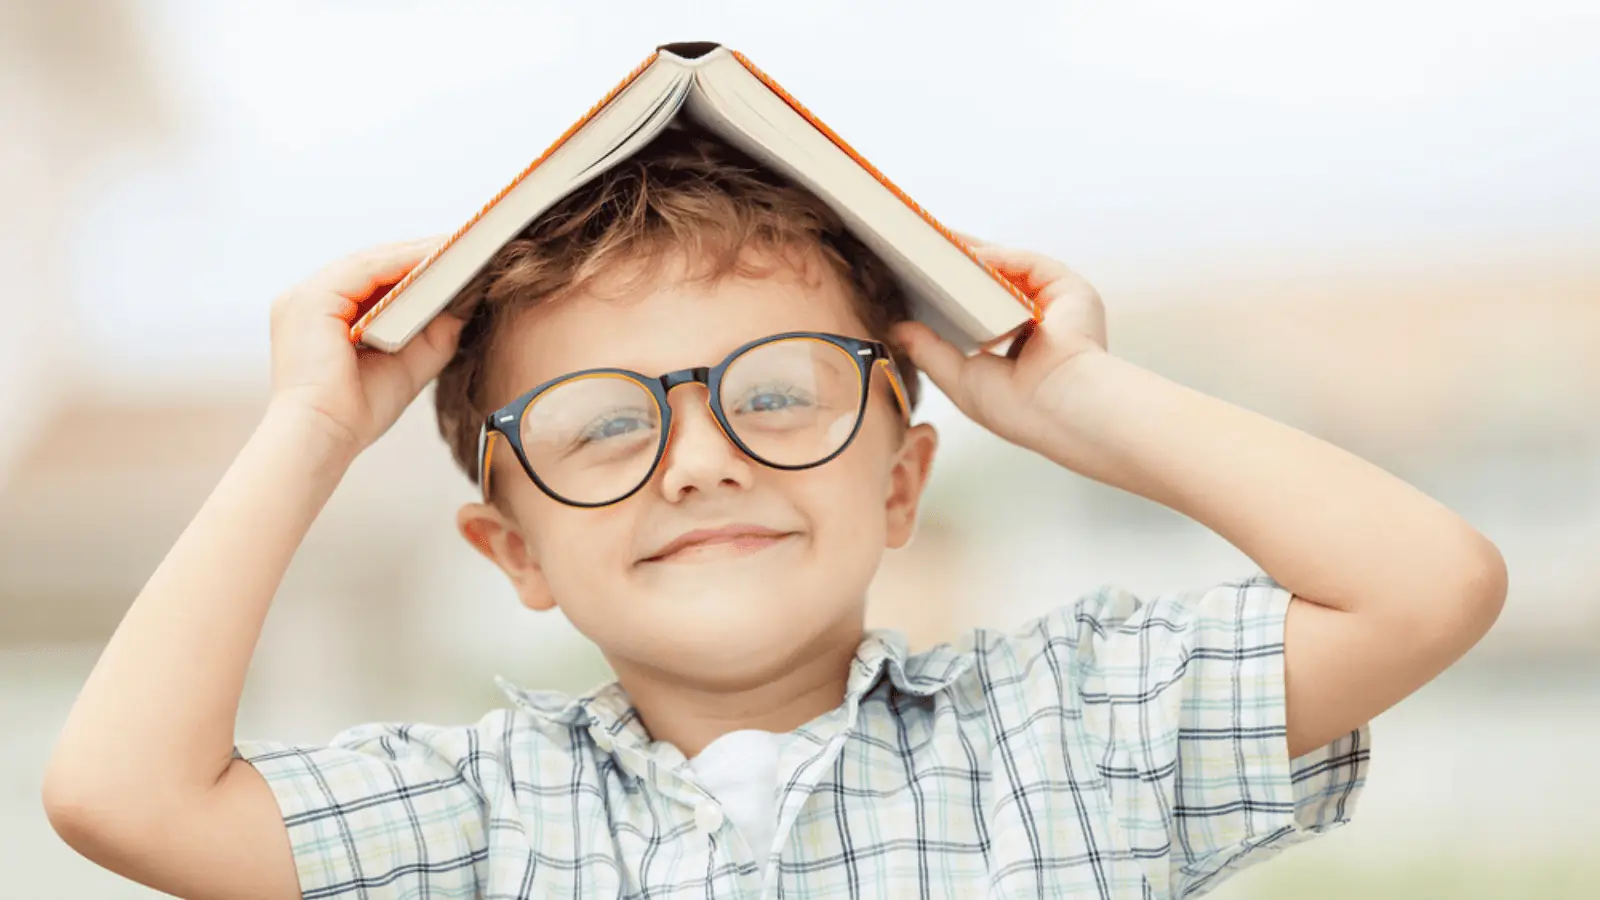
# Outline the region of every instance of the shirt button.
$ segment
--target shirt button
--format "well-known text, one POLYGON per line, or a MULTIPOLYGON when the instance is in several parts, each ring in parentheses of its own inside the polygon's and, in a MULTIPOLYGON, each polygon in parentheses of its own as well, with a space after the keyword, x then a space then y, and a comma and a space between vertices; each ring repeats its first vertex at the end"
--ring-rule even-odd
POLYGON ((602 727, 596 727, 591 729, 591 734, 597 748, 603 752, 610 753, 614 747, 613 739, 610 733, 602 727))
POLYGON ((695 820, 696 826, 703 836, 709 837, 718 832, 724 822, 724 816, 719 806, 713 802, 707 801, 699 804, 695 810, 695 820))

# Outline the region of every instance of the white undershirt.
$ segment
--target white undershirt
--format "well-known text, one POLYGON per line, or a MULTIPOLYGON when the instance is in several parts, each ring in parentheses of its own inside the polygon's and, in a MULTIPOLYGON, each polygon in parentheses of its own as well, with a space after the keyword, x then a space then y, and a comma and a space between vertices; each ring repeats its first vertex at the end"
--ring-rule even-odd
POLYGON ((757 863, 763 870, 774 840, 777 821, 777 796, 779 759, 786 735, 758 730, 740 730, 721 735, 690 761, 699 782, 717 801, 721 809, 743 837, 757 863))

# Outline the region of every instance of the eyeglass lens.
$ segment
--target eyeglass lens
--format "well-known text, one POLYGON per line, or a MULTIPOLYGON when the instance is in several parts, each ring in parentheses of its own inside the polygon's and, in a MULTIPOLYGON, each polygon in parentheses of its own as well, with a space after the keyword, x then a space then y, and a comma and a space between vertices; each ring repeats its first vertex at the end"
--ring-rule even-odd
MULTIPOLYGON (((759 461, 782 467, 804 467, 822 461, 840 450, 857 426, 863 386, 858 363, 844 348, 815 338, 794 337, 757 345, 734 359, 725 370, 717 398, 734 440, 759 461)), ((551 492, 571 502, 600 504, 625 496, 649 478, 663 443, 661 410, 651 390, 631 377, 613 373, 591 373, 573 377, 544 390, 526 409, 519 425, 521 441, 530 466, 551 492)))

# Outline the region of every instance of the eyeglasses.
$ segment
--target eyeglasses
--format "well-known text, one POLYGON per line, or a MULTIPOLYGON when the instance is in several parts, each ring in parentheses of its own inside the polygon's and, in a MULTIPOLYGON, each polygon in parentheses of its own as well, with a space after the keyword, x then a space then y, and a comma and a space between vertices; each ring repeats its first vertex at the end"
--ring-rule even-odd
POLYGON ((872 371, 882 365, 904 417, 911 415, 904 385, 887 348, 882 343, 818 332, 793 332, 766 337, 740 346, 715 366, 677 370, 652 378, 626 369, 606 368, 578 371, 539 385, 487 417, 479 436, 478 473, 485 503, 489 497, 490 467, 496 437, 507 441, 529 478, 551 499, 575 507, 604 507, 628 498, 650 481, 665 454, 672 427, 671 389, 694 382, 706 386, 708 407, 726 437, 749 458, 774 469, 799 470, 823 465, 844 451, 859 431, 869 399, 872 371))

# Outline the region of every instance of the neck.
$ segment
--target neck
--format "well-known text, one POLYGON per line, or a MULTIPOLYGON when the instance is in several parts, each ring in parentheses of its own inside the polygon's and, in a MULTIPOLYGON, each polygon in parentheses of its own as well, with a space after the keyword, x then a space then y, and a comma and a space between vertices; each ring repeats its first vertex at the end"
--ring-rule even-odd
POLYGON ((828 631, 775 666, 765 667, 744 679, 722 682, 708 682, 621 660, 610 660, 619 681, 653 739, 672 743, 687 757, 693 758, 715 739, 730 732, 751 729, 782 733, 795 729, 839 706, 843 701, 851 664, 864 633, 861 621, 828 631))

